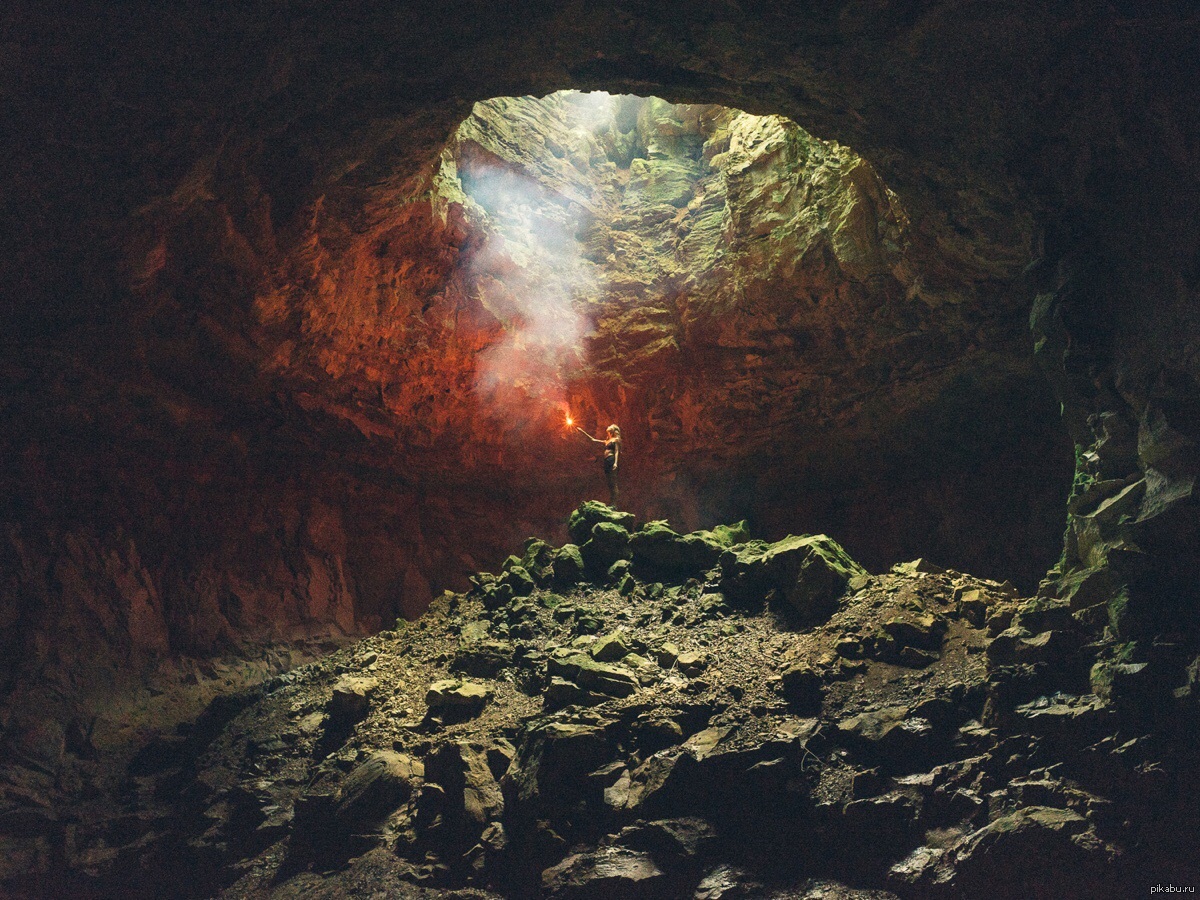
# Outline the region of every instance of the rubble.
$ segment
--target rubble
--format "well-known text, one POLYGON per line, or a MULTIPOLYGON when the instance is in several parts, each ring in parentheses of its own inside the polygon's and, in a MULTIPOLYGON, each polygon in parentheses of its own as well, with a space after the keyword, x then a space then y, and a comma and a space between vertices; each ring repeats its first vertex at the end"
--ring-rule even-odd
MULTIPOLYGON (((1074 627, 1063 603, 1023 600, 998 584, 921 563, 869 577, 826 536, 747 543, 741 526, 694 536, 611 518, 603 504, 591 504, 572 518, 576 533, 590 526, 593 560, 632 550, 617 587, 609 566, 582 564, 574 587, 561 587, 556 564, 577 554, 532 539, 494 573, 478 573, 468 593, 446 595, 424 616, 293 671, 215 712, 212 727, 198 728, 137 763, 146 791, 108 830, 72 830, 71 863, 115 884, 125 860, 193 869, 197 893, 235 898, 299 896, 314 872, 336 893, 365 865, 384 879, 445 895, 575 898, 759 897, 965 898, 1037 896, 1042 883, 1101 890, 1094 872, 1118 865, 1122 885, 1145 869, 1146 800, 1185 803, 1192 769, 1145 739, 1121 740, 1127 719, 1111 696, 1127 692, 1144 668, 1115 661, 1108 694, 1036 694, 1047 666, 1074 664, 1074 627), (639 547, 670 546, 673 556, 639 561, 639 547), (721 542, 720 555, 675 550, 721 542), (520 570, 535 586, 511 590, 520 570)), ((18 866, 55 853, 56 817, 25 812, 21 833, 5 837, 18 866)), ((31 770, 23 796, 10 786, 9 803, 35 804, 49 777, 31 770)))

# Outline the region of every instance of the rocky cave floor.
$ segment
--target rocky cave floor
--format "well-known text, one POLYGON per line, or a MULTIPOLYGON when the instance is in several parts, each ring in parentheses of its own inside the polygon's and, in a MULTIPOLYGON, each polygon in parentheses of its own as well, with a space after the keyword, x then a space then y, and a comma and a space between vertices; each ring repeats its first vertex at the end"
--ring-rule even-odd
POLYGON ((635 530, 631 515, 588 502, 571 516, 572 543, 557 549, 533 538, 494 575, 479 574, 467 594, 444 594, 424 616, 212 703, 200 717, 147 744, 119 777, 79 783, 80 760, 45 793, 6 791, 7 822, 23 822, 22 840, 7 844, 46 861, 38 874, 7 882, 9 896, 705 898, 1125 897, 1146 894, 1154 884, 1196 885, 1197 789, 1193 695, 1180 690, 1169 721, 1152 720, 1118 698, 1089 693, 1089 657, 1077 611, 1049 597, 1020 598, 1011 586, 913 561, 870 576, 826 536, 751 543, 739 525, 681 536, 659 522, 635 530))

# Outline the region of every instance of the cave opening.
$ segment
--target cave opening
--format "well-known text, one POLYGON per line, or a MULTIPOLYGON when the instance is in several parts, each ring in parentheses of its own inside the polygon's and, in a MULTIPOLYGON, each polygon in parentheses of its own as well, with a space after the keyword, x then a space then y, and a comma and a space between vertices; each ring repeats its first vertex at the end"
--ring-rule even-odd
MULTIPOLYGON (((816 138, 786 117, 606 92, 560 91, 543 97, 501 97, 477 103, 444 149, 431 191, 434 217, 455 235, 455 261, 445 289, 463 298, 482 337, 455 385, 469 396, 466 420, 516 491, 515 505, 548 522, 583 497, 606 498, 603 479, 570 421, 593 433, 619 422, 626 450, 621 502, 643 520, 667 518, 685 531, 745 518, 753 532, 773 540, 796 530, 833 533, 872 570, 919 556, 1033 588, 1058 556, 1073 467, 1072 449, 1047 383, 1033 365, 1018 269, 966 254, 926 221, 915 221, 872 165, 849 148, 816 138), (525 481, 536 482, 544 502, 522 494, 525 481)), ((1032 241, 1027 221, 1016 220, 1004 241, 1032 241)))

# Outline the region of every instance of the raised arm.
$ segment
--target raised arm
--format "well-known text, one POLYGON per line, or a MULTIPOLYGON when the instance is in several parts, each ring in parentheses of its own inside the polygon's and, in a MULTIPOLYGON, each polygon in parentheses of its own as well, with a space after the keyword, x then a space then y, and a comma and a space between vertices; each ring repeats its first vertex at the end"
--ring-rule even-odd
POLYGON ((604 442, 593 437, 583 429, 577 426, 576 429, 578 431, 586 437, 593 442, 603 444, 604 442))

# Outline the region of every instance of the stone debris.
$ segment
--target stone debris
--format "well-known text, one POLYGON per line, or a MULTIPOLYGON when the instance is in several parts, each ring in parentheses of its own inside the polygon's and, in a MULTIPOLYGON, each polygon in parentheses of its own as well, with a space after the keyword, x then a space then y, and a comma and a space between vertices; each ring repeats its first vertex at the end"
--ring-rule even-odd
MULTIPOLYGON (((1076 623, 1065 601, 1021 600, 996 584, 923 564, 869 577, 826 536, 748 543, 740 525, 691 537, 590 504, 572 518, 575 537, 600 542, 585 554, 532 539, 493 573, 478 573, 469 592, 443 596, 423 618, 349 647, 212 712, 213 721, 163 744, 136 764, 148 798, 136 807, 138 847, 108 843, 120 827, 73 830, 72 864, 110 871, 156 846, 189 848, 176 864, 200 867, 208 894, 255 898, 254 878, 273 879, 272 898, 291 898, 316 871, 336 893, 365 866, 437 896, 521 896, 555 898, 794 897, 963 900, 974 896, 1034 897, 1044 882, 1066 897, 1079 884, 1101 897, 1095 873, 1136 857, 1141 795, 1167 806, 1192 771, 1160 753, 1148 737, 1124 734, 1125 708, 1163 688, 1149 663, 1112 662, 1100 694, 1086 691, 1097 675, 1080 666, 1076 623), (1046 692, 1048 666, 1075 666, 1080 693, 1046 692), (563 559, 572 559, 572 586, 564 586, 563 559)), ((17 866, 47 851, 56 825, 48 813, 25 812, 22 833, 2 836, 17 866)), ((51 776, 28 767, 20 796, 26 810, 51 789, 51 776)))

